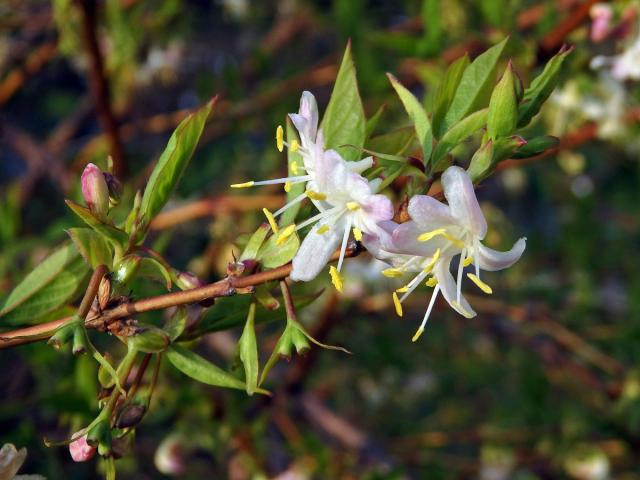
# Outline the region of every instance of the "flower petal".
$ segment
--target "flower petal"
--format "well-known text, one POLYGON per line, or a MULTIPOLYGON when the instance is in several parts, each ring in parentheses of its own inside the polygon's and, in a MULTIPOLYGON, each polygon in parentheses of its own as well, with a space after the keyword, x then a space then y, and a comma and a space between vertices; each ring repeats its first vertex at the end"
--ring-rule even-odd
POLYGON ((435 229, 448 224, 457 224, 456 220, 451 213, 450 207, 432 197, 424 195, 416 195, 411 198, 408 207, 408 212, 410 216, 420 227, 426 231, 435 229))
POLYGON ((398 226, 392 233, 392 248, 395 253, 414 255, 426 257, 432 257, 438 248, 443 248, 447 241, 444 237, 438 236, 427 242, 422 242, 418 241, 418 236, 424 232, 423 228, 413 221, 409 221, 398 226))
POLYGON ((482 270, 493 271, 501 270, 509 267, 519 260, 526 247, 526 238, 520 238, 508 252, 500 252, 489 248, 481 244, 479 246, 478 257, 476 260, 482 270))
POLYGON ((482 240, 486 234, 487 228, 487 223, 478 203, 472 182, 466 171, 459 167, 455 166, 451 166, 441 175, 442 183, 445 196, 448 202, 453 216, 463 225, 471 231, 482 240))
POLYGON ((319 114, 316 100, 313 94, 308 91, 304 91, 301 96, 299 110, 299 114, 304 117, 307 121, 308 130, 307 134, 312 141, 315 140, 317 131, 319 114))
POLYGON ((292 262, 292 270, 289 278, 295 281, 309 281, 314 279, 327 264, 332 254, 338 247, 342 239, 342 232, 333 225, 331 226, 330 230, 322 234, 317 233, 320 225, 316 224, 304 239, 292 262))
POLYGON ((380 223, 378 222, 389 221, 394 217, 394 208, 392 203, 386 196, 379 194, 369 195, 360 201, 361 207, 366 214, 369 222, 380 223))
POLYGON ((454 310, 467 318, 472 318, 476 316, 476 312, 472 308, 464 296, 460 296, 460 304, 457 304, 457 287, 454 279, 450 271, 450 258, 437 261, 434 269, 434 273, 443 295, 445 299, 454 310))

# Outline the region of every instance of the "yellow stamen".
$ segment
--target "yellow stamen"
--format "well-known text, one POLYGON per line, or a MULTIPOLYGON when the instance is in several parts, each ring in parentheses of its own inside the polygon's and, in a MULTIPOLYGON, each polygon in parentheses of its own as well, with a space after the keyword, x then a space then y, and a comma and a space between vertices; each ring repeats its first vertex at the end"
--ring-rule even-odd
POLYGON ((284 146, 284 132, 282 126, 278 126, 276 132, 276 142, 277 148, 279 152, 283 152, 284 146))
POLYGON ((447 233, 443 233, 442 235, 448 240, 453 243, 453 245, 459 248, 463 248, 465 247, 465 243, 461 240, 447 233))
POLYGON ((481 289, 484 293, 488 294, 492 294, 492 289, 489 285, 484 282, 474 274, 472 273, 467 273, 467 277, 481 289))
POLYGON ((322 225, 322 226, 318 228, 317 233, 319 234, 323 234, 329 231, 330 229, 328 225, 322 225))
POLYGON ((417 240, 421 242, 425 242, 430 240, 436 236, 440 235, 444 235, 446 232, 445 228, 441 228, 428 232, 426 232, 422 234, 417 237, 417 240))
POLYGON ((396 292, 392 292, 392 296, 395 309, 397 315, 401 317, 403 316, 403 312, 401 303, 396 292))
POLYGON ((463 262, 463 266, 466 267, 472 264, 473 262, 473 258, 472 256, 468 256, 463 262))
POLYGON ((299 167, 296 161, 292 161, 290 165, 291 172, 295 175, 297 175, 299 167))
POLYGON ((307 197, 314 200, 321 201, 326 200, 326 195, 322 193, 313 191, 311 190, 307 190, 306 193, 307 197))
POLYGON ((383 275, 389 278, 395 278, 399 277, 403 275, 403 271, 399 269, 395 268, 387 268, 381 272, 383 275))
POLYGON ((331 278, 332 283, 338 292, 342 292, 343 290, 343 280, 339 272, 335 266, 331 266, 329 271, 331 278))
POLYGON ((292 224, 283 229, 279 234, 279 235, 276 241, 276 245, 280 245, 284 244, 291 235, 295 232, 296 226, 295 224, 292 224))
POLYGON ((267 219, 274 233, 278 233, 278 228, 277 224, 273 215, 267 208, 263 208, 263 212, 267 219))
POLYGON ((244 188, 251 187, 254 185, 254 181, 249 181, 247 182, 235 184, 230 185, 231 188, 244 188))
POLYGON ((289 193, 291 190, 292 185, 291 182, 287 181, 284 185, 284 191, 287 193, 289 193))
POLYGON ((354 227, 353 230, 353 234, 356 241, 361 241, 363 235, 361 230, 357 228, 354 227))
POLYGON ((295 140, 292 140, 290 147, 290 151, 293 152, 295 152, 299 150, 300 145, 298 141, 294 139, 295 140))
POLYGON ((422 334, 424 332, 424 328, 420 327, 417 331, 412 338, 412 342, 416 342, 422 334))
POLYGON ((346 205, 347 208, 351 211, 356 211, 361 208, 359 204, 356 202, 348 202, 346 205))
POLYGON ((409 291, 409 287, 405 285, 406 286, 404 286, 400 288, 396 289, 396 292, 401 293, 405 293, 409 291))
POLYGON ((434 287, 436 286, 438 282, 436 278, 434 277, 430 277, 425 284, 426 286, 430 287, 434 287))
POLYGON ((435 252, 430 262, 425 267, 423 271, 427 273, 431 271, 439 258, 441 253, 439 247, 435 252))

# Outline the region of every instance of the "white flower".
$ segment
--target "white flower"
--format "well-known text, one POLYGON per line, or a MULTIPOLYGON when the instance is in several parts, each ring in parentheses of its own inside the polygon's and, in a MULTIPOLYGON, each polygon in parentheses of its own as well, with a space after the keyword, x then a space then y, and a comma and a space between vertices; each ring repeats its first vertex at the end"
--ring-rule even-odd
POLYGON ((592 59, 590 65, 592 69, 598 69, 604 67, 608 67, 613 78, 620 81, 629 80, 640 80, 640 34, 634 39, 621 54, 613 56, 597 56, 592 59))
MULTIPOLYGON (((346 162, 335 150, 328 150, 316 161, 314 176, 307 184, 307 192, 320 212, 299 225, 295 229, 300 229, 315 224, 302 243, 299 250, 293 260, 293 268, 290 276, 294 280, 309 281, 316 277, 328 261, 334 251, 340 246, 340 255, 337 268, 332 266, 330 270, 332 281, 338 290, 342 291, 342 280, 339 274, 343 262, 348 240, 352 231, 356 240, 360 240, 363 234, 374 235, 380 230, 378 223, 390 220, 393 216, 393 207, 389 199, 382 195, 375 193, 378 182, 369 182, 353 170, 352 162, 346 162)), ((359 164, 369 163, 370 159, 364 159, 359 164)))
POLYGON ((397 314, 402 315, 402 303, 422 281, 428 278, 426 284, 435 288, 421 325, 413 338, 414 342, 423 332, 439 292, 455 311, 468 318, 476 315, 461 292, 464 267, 473 266, 473 271, 466 276, 484 292, 490 294, 493 289, 480 279, 481 270, 494 271, 509 267, 519 259, 525 249, 526 239, 520 238, 509 252, 499 252, 484 246, 481 242, 486 235, 487 224, 476 198, 471 179, 462 168, 454 166, 449 168, 442 174, 442 183, 448 206, 429 196, 415 196, 409 201, 408 211, 412 221, 398 225, 388 222, 380 225, 381 232, 376 236, 366 235, 363 241, 369 252, 393 266, 382 273, 388 276, 401 276, 408 272, 419 272, 408 284, 392 293, 397 314), (459 254, 459 259, 456 278, 450 272, 450 261, 459 254), (399 299, 398 293, 404 294, 399 299))

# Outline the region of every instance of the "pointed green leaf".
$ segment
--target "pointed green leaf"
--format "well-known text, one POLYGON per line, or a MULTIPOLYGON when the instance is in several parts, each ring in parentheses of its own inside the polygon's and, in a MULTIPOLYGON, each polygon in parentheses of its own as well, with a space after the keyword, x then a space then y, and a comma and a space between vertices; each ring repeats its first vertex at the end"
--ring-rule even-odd
POLYGON ((258 350, 255 331, 255 314, 256 306, 253 301, 250 306, 243 332, 238 342, 239 350, 239 355, 244 367, 245 374, 246 390, 248 395, 252 395, 257 387, 258 383, 259 368, 258 359, 258 350))
POLYGON ((113 255, 113 251, 110 243, 102 236, 95 231, 89 228, 69 228, 67 232, 77 249, 84 259, 93 269, 102 264, 108 267, 112 266, 113 255))
POLYGON ((387 74, 388 78, 403 104, 406 111, 412 120, 418 141, 421 146, 423 154, 423 162, 427 164, 431 155, 433 138, 430 121, 422 105, 412 93, 402 85, 399 82, 393 75, 387 74))
POLYGON ((525 91, 522 101, 519 106, 519 114, 518 127, 525 127, 539 111, 544 102, 546 101, 559 81, 562 65, 567 56, 571 53, 572 49, 563 47, 546 65, 542 73, 536 77, 525 91))
POLYGON ((433 157, 434 165, 460 143, 479 130, 486 124, 488 113, 487 108, 473 113, 462 120, 448 130, 436 147, 433 157))
POLYGON ((401 156, 405 154, 414 142, 415 136, 415 130, 410 127, 406 127, 375 136, 368 140, 366 144, 366 148, 373 151, 382 152, 392 155, 401 156))
POLYGON ((330 100, 319 128, 323 130, 326 148, 335 149, 347 160, 358 160, 357 152, 351 149, 341 148, 342 145, 349 144, 360 146, 364 145, 365 133, 365 115, 357 84, 356 72, 351 53, 351 47, 350 42, 346 48, 331 96, 330 100))
POLYGON ((559 143, 559 139, 557 137, 549 136, 541 136, 526 140, 528 142, 520 148, 515 153, 512 158, 517 159, 529 158, 540 154, 549 149, 557 147, 559 143))
POLYGON ((238 261, 242 261, 250 259, 256 259, 259 251, 265 240, 271 228, 268 223, 262 223, 258 228, 251 236, 240 257, 238 261))
POLYGON ((371 138, 377 127, 381 118, 384 113, 386 109, 386 104, 382 104, 374 114, 373 116, 367 119, 365 127, 365 138, 367 139, 371 138))
POLYGON ((441 82, 435 95, 433 116, 432 117, 432 126, 435 137, 440 138, 444 133, 442 129, 444 118, 450 106, 462 78, 463 73, 470 63, 469 54, 465 54, 464 56, 458 59, 449 66, 441 82))
POLYGON ((462 77, 450 106, 445 116, 443 131, 446 131, 470 113, 485 107, 495 79, 498 61, 508 41, 508 36, 503 41, 489 49, 475 59, 465 70, 462 77))
POLYGON ((128 241, 128 235, 123 231, 113 226, 103 222, 99 219, 87 208, 69 200, 65 200, 66 203, 71 210, 96 232, 101 235, 115 245, 119 247, 123 247, 127 245, 128 241))
POLYGON ((144 192, 140 209, 143 225, 148 226, 150 222, 166 203, 186 168, 194 152, 216 99, 216 97, 205 105, 189 115, 181 122, 173 133, 164 151, 160 157, 150 177, 144 192))
MULTIPOLYGON (((242 390, 245 390, 245 383, 220 368, 197 354, 179 345, 171 345, 164 354, 174 367, 186 375, 202 383, 209 385, 242 390)), ((262 390, 258 389, 261 394, 265 392, 262 390)))
POLYGON ((186 327, 188 318, 187 311, 187 307, 183 306, 177 306, 175 313, 164 323, 163 329, 169 336, 172 342, 176 340, 184 331, 186 327))
POLYGON ((164 283, 168 291, 172 288, 172 277, 168 267, 158 260, 158 259, 150 257, 145 257, 141 259, 137 272, 136 272, 138 276, 144 277, 164 283))
POLYGON ((295 231, 282 244, 278 244, 279 235, 277 234, 272 235, 261 247, 256 258, 261 263, 264 268, 276 268, 292 260, 298 250, 300 243, 299 237, 295 231))

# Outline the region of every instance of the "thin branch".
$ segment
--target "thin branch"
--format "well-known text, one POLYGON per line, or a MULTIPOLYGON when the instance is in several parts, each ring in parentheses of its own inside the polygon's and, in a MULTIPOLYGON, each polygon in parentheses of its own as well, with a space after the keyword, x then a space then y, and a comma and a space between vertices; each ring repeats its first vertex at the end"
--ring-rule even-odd
MULTIPOLYGON (((284 279, 290 274, 292 267, 291 263, 282 266, 243 277, 229 277, 214 283, 190 290, 169 293, 123 304, 89 317, 85 323, 86 327, 95 329, 102 328, 119 319, 132 317, 139 313, 164 309, 174 306, 198 303, 210 299, 234 295, 242 290, 246 291, 251 288, 271 281, 284 279)), ((0 334, 0 349, 34 342, 50 337, 58 327, 67 321, 72 317, 67 317, 57 320, 0 334)), ((348 246, 345 257, 356 257, 362 250, 358 243, 353 243, 348 246)), ((336 250, 329 261, 335 261, 339 258, 340 252, 336 250)))
POLYGON ((124 160, 124 152, 119 134, 117 123, 111 107, 110 94, 108 81, 105 75, 103 57, 100 49, 96 31, 97 27, 97 2, 93 0, 77 0, 82 12, 82 25, 83 35, 90 59, 89 66, 89 72, 90 88, 95 101, 100 123, 107 136, 111 154, 114 164, 114 174, 120 178, 124 178, 126 174, 126 164, 124 160))

